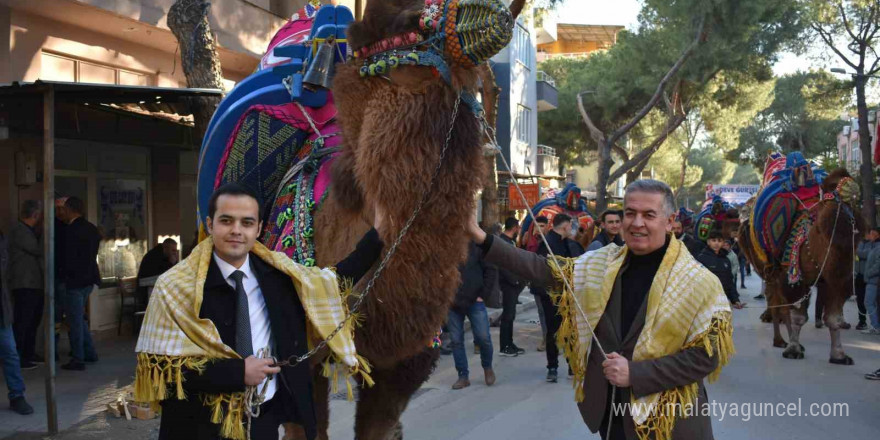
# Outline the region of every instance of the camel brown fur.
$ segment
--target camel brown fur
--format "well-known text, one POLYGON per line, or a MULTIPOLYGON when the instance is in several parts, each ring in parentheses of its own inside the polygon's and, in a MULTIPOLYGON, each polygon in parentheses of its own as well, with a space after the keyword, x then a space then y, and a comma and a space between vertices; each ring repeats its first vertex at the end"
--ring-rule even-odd
MULTIPOLYGON (((811 286, 816 283, 818 297, 825 303, 824 320, 829 329, 831 341, 830 362, 835 364, 852 365, 853 361, 843 350, 840 337, 843 304, 852 291, 853 250, 860 237, 858 231, 864 230, 864 222, 850 204, 834 199, 820 201, 815 207, 815 220, 809 230, 806 242, 802 245, 799 266, 802 272, 802 282, 792 286, 788 284, 785 271, 776 264, 766 270, 766 294, 769 305, 794 303, 809 294, 811 286)), ((789 307, 790 339, 782 356, 791 359, 804 359, 804 348, 799 342, 800 331, 807 319, 808 300, 804 300, 800 307, 789 307)), ((834 191, 842 179, 850 177, 846 170, 840 169, 834 171, 822 182, 823 195, 834 191)), ((759 264, 755 264, 753 244, 742 228, 740 235, 747 257, 763 277, 759 264)), ((774 336, 774 345, 782 338, 775 327, 774 336)), ((777 317, 778 312, 774 311, 774 326, 778 322, 777 317)))
MULTIPOLYGON (((354 334, 358 352, 372 364, 375 386, 359 388, 354 437, 360 440, 380 440, 403 438, 399 419, 413 393, 427 380, 438 358, 437 351, 428 347, 434 335, 442 327, 460 280, 458 267, 465 259, 468 239, 464 229, 476 203, 474 196, 482 183, 482 137, 478 120, 464 103, 460 104, 448 148, 435 184, 430 186, 431 177, 438 165, 460 89, 478 90, 475 70, 453 66, 451 87, 427 67, 402 66, 385 77, 360 78, 357 61, 338 66, 332 87, 344 140, 343 151, 333 164, 330 195, 315 215, 315 241, 318 266, 332 266, 349 254, 369 227, 377 206, 387 215, 380 234, 387 252, 423 196, 429 194, 428 200, 358 312, 360 325, 354 334)), ((415 28, 424 0, 370 0, 361 21, 349 26, 348 42, 353 49, 415 28)), ((315 370, 315 399, 320 438, 328 438, 328 382, 315 370)), ((375 266, 353 290, 359 294, 375 272, 375 266)), ((288 438, 302 438, 302 430, 288 426, 288 438)))

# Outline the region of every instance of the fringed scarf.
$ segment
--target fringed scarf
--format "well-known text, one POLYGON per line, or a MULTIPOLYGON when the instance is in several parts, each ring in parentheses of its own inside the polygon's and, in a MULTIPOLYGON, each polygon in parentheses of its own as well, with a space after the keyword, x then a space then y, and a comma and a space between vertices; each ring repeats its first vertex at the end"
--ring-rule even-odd
MULTIPOLYGON (((637 341, 632 361, 660 358, 693 347, 703 347, 710 356, 718 355, 718 368, 709 375, 710 382, 715 381, 734 352, 730 306, 719 280, 695 260, 679 241, 673 237, 649 290, 645 325, 637 341)), ((590 328, 595 328, 604 312, 619 272, 627 256, 628 248, 611 244, 599 250, 585 254, 577 259, 558 259, 560 270, 551 260, 550 264, 561 290, 565 287, 561 277, 566 277, 574 290, 574 295, 561 292, 554 293, 563 321, 557 336, 558 343, 563 346, 574 375, 575 400, 581 402, 584 398, 584 384, 587 358, 592 342, 590 328), (586 321, 574 301, 575 296, 586 317, 586 321)), ((671 438, 676 414, 667 410, 680 404, 681 414, 689 414, 685 408, 696 403, 699 384, 695 383, 632 400, 631 411, 639 439, 667 440, 671 438)))
MULTIPOLYGON (((152 293, 136 348, 137 364, 135 383, 135 400, 150 403, 157 409, 160 401, 167 398, 186 399, 182 372, 184 368, 201 372, 210 360, 240 358, 234 349, 223 343, 213 322, 199 317, 204 291, 204 286, 213 253, 213 239, 202 240, 190 256, 159 277, 152 293)), ((349 314, 334 270, 307 267, 295 263, 283 253, 272 252, 258 242, 252 251, 255 256, 291 277, 307 318, 310 344, 327 338, 349 314)), ((373 384, 368 363, 356 353, 353 338, 355 319, 350 319, 343 328, 328 344, 331 354, 322 371, 328 378, 331 373, 329 363, 332 359, 337 367, 333 377, 339 377, 338 368, 345 366, 344 376, 351 396, 351 385, 347 378, 358 375, 367 387, 373 384)), ((241 440, 246 438, 244 423, 245 392, 199 396, 204 404, 212 409, 212 423, 221 425, 221 437, 241 440)))

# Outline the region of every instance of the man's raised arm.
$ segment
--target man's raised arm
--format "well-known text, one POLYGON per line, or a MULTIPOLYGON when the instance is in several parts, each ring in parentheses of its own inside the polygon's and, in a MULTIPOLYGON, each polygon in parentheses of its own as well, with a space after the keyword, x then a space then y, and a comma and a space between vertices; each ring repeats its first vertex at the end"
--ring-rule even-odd
POLYGON ((556 282, 546 259, 534 253, 517 248, 500 240, 495 240, 494 236, 486 234, 478 225, 474 214, 468 224, 467 231, 471 239, 480 246, 483 253, 485 262, 506 270, 524 279, 534 286, 550 286, 556 282))

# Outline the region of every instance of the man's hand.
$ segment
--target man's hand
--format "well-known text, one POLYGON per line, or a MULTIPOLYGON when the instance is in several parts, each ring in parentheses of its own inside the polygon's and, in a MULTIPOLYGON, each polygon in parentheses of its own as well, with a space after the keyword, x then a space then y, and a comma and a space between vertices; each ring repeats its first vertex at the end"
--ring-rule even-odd
POLYGON ((265 359, 257 358, 253 356, 250 356, 245 359, 245 374, 244 381, 246 386, 256 386, 262 383, 268 375, 280 373, 280 367, 272 367, 275 361, 272 359, 265 359))
POLYGON ((374 205, 374 213, 373 228, 381 235, 385 226, 388 222, 387 215, 384 209, 378 203, 374 205))
POLYGON ((619 387, 631 387, 628 362, 628 360, 615 352, 608 354, 607 359, 602 363, 603 369, 603 373, 608 381, 612 384, 619 387))
POLYGON ((466 231, 469 237, 478 245, 483 244, 486 238, 486 234, 480 227, 477 221, 476 216, 476 211, 473 211, 470 216, 468 222, 466 226, 466 231))

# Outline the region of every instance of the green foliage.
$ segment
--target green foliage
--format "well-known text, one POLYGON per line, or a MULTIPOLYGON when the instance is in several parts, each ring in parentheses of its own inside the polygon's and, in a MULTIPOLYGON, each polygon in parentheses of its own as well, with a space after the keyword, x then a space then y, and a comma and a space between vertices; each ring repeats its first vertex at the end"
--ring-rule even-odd
POLYGON ((836 155, 836 135, 845 123, 839 120, 840 113, 845 109, 850 98, 850 85, 846 82, 839 81, 826 72, 800 72, 778 78, 774 87, 772 103, 757 115, 750 125, 741 130, 737 147, 728 151, 727 158, 742 163, 749 163, 761 169, 768 153, 774 151, 786 153, 797 150, 802 152, 808 159, 829 158, 836 155))
MULTIPOLYGON (((594 54, 586 60, 552 59, 538 67, 555 77, 559 91, 559 108, 539 115, 539 142, 555 147, 566 165, 583 163, 587 151, 598 147, 590 137, 577 108, 577 94, 582 92, 586 111, 599 129, 608 135, 634 118, 655 92, 659 82, 694 39, 701 22, 705 20, 700 44, 670 84, 668 97, 673 109, 687 113, 701 104, 706 107, 705 114, 717 121, 710 129, 733 146, 738 130, 727 134, 723 131, 750 117, 748 109, 762 106, 761 102, 741 102, 735 95, 752 96, 747 87, 759 88, 769 78, 769 66, 780 49, 789 47, 802 28, 799 9, 795 0, 645 0, 637 33, 622 31, 615 46, 605 52, 594 54)), ((662 101, 653 111, 666 116, 671 110, 662 101)), ((653 139, 646 139, 639 148, 653 139)), ((638 130, 630 135, 639 136, 638 130)))

